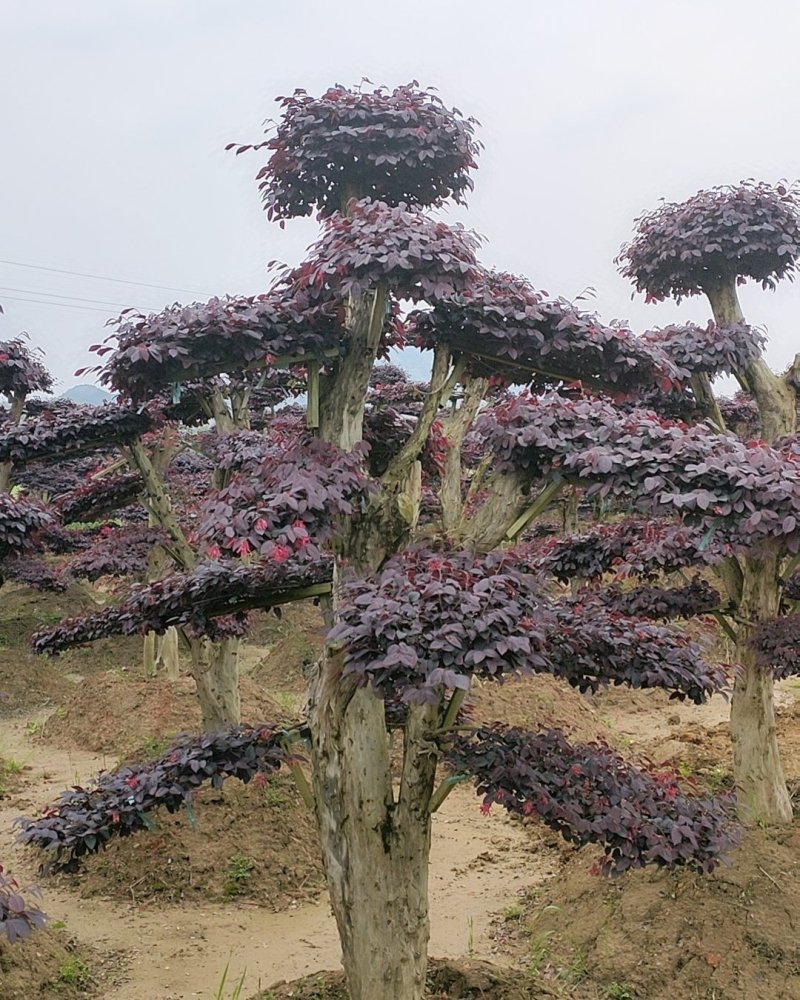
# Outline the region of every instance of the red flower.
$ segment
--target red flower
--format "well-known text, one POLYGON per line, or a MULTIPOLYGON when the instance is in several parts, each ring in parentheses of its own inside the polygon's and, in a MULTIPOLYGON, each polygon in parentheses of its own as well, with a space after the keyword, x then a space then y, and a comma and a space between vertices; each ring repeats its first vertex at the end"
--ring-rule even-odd
POLYGON ((287 560, 291 554, 291 549, 287 546, 278 544, 274 546, 272 554, 274 561, 281 563, 287 560))

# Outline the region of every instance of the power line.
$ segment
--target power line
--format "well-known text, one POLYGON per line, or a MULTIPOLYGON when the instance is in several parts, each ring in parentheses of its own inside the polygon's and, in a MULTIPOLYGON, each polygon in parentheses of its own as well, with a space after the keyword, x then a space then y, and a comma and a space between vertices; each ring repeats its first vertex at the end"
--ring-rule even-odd
POLYGON ((80 272, 9 260, 0 259, 0 264, 46 271, 50 272, 113 282, 163 290, 185 292, 189 294, 210 297, 207 293, 174 286, 167 286, 105 276, 89 273, 80 272))
POLYGON ((103 308, 87 305, 80 305, 64 302, 46 301, 48 300, 25 298, 6 295, 2 295, 3 299, 9 301, 23 302, 68 308, 102 312, 108 317, 108 310, 103 308))
MULTIPOLYGON (((106 300, 98 300, 59 293, 54 293, 37 289, 29 289, 6 286, 0 286, 0 291, 22 293, 26 295, 41 295, 50 298, 61 298, 79 302, 86 302, 98 305, 103 305, 116 307, 124 309, 132 307, 131 303, 110 302, 106 300)), ((134 308, 142 308, 138 306, 134 308)))

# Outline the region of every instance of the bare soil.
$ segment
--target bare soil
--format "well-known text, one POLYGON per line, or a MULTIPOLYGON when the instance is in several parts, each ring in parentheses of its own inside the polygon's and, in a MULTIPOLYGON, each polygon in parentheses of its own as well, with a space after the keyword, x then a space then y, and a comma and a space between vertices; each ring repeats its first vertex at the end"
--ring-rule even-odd
MULTIPOLYGON (((726 867, 707 878, 686 873, 634 872, 612 883, 588 874, 596 855, 589 848, 579 853, 532 821, 514 821, 498 809, 483 817, 471 789, 459 785, 434 817, 431 875, 431 953, 448 959, 432 965, 431 997, 482 997, 491 1000, 554 997, 578 1000, 800 1000, 800 869, 800 828, 752 831, 726 867)), ((312 819, 291 784, 281 779, 262 788, 229 782, 221 792, 201 792, 194 814, 157 817, 156 829, 114 844, 75 875, 39 879, 52 927, 21 946, 0 946, 0 997, 96 997, 118 1000, 180 1000, 213 996, 228 963, 227 995, 243 975, 243 996, 343 999, 339 965, 338 938, 324 893, 312 819), (82 969, 79 981, 62 981, 61 970, 82 969)), ((96 607, 96 597, 80 586, 60 595, 40 595, 8 586, 0 616, 0 759, 11 763, 9 778, 0 788, 0 854, 25 884, 36 880, 39 858, 13 844, 13 818, 39 810, 70 784, 83 782, 121 761, 160 754, 171 737, 200 723, 191 683, 142 678, 139 639, 104 643, 45 662, 25 652, 29 633, 63 616, 96 607)), ((604 739, 634 757, 671 762, 689 785, 712 792, 730 785, 728 705, 719 697, 703 708, 672 702, 660 693, 614 689, 588 698, 548 677, 517 683, 480 686, 471 701, 475 721, 501 720, 533 729, 556 725, 578 740, 604 739)), ((243 705, 247 720, 291 719, 302 713, 305 688, 303 669, 321 647, 320 613, 311 605, 287 608, 282 619, 261 615, 243 654, 243 705)), ((778 686, 779 737, 788 777, 800 789, 800 685, 788 682, 778 686)))
MULTIPOLYGON (((556 995, 542 992, 533 993, 529 977, 509 970, 503 970, 481 961, 467 960, 458 962, 432 959, 430 963, 428 981, 429 1000, 529 1000, 536 996, 542 997, 556 995)), ((328 973, 319 974, 289 983, 278 983, 252 1000, 349 1000, 341 973, 328 973)))

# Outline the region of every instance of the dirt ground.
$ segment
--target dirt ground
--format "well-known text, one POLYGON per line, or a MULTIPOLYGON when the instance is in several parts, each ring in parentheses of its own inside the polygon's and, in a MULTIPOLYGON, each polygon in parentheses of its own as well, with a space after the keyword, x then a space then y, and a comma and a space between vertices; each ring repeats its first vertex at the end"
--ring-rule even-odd
MULTIPOLYGON (((13 819, 35 813, 66 788, 124 760, 160 754, 171 737, 198 724, 191 684, 142 678, 139 641, 101 644, 51 661, 35 660, 24 651, 25 637, 43 624, 90 607, 95 598, 82 587, 47 597, 8 586, 0 616, 0 762, 12 762, 0 787, 0 855, 23 883, 39 882, 51 927, 20 947, 0 945, 0 997, 95 997, 117 1000, 178 1000, 214 997, 227 965, 226 998, 242 980, 242 995, 274 1000, 343 997, 338 976, 339 944, 325 895, 311 816, 290 783, 280 778, 260 788, 228 782, 221 792, 202 791, 194 815, 159 816, 154 830, 119 841, 71 875, 39 877, 36 870, 41 858, 13 843, 13 819)), ((589 874, 595 856, 589 848, 579 853, 532 821, 512 820, 496 807, 484 817, 470 788, 458 786, 434 817, 431 871, 431 953, 448 959, 432 965, 431 996, 518 1000, 543 996, 595 1000, 734 1000, 744 998, 800 1000, 800 867, 800 828, 754 831, 713 877, 645 871, 610 882, 589 874)), ((610 691, 587 698, 547 677, 519 683, 479 687, 472 709, 478 721, 500 720, 532 728, 558 725, 576 739, 604 738, 632 756, 671 762, 687 783, 714 791, 730 784, 730 749, 726 726, 728 705, 719 697, 701 708, 676 704, 657 692, 610 691)), ((304 703, 303 663, 312 661, 321 641, 320 617, 312 607, 287 608, 282 620, 262 615, 244 653, 243 702, 245 719, 296 719, 304 703)), ((787 774, 800 789, 800 685, 789 682, 779 685, 779 732, 787 774)))

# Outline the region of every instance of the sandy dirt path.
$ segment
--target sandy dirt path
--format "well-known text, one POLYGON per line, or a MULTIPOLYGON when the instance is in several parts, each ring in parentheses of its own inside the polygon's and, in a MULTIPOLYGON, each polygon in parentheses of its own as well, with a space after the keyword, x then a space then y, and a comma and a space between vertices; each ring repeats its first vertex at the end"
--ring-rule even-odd
MULTIPOLYGON (((278 980, 289 979, 338 966, 340 956, 335 926, 326 900, 297 906, 277 915, 252 903, 192 905, 126 905, 100 898, 82 899, 45 879, 39 881, 44 894, 43 906, 53 920, 64 921, 69 931, 85 943, 118 957, 119 973, 103 992, 107 1000, 181 1000, 192 997, 212 998, 227 962, 231 962, 229 984, 245 973, 245 996, 278 980)), ((498 959, 487 931, 493 916, 515 902, 523 889, 546 880, 554 872, 553 862, 532 850, 530 837, 499 809, 481 816, 478 800, 468 788, 456 787, 434 818, 431 870, 431 955, 498 959)), ((14 845, 11 824, 22 813, 32 814, 69 785, 91 778, 98 770, 114 766, 115 760, 90 753, 64 751, 30 737, 26 730, 30 717, 0 720, 0 750, 29 767, 21 794, 0 804, 1 855, 27 880, 34 878, 30 858, 14 845)), ((105 965, 115 967, 113 956, 105 965)))

